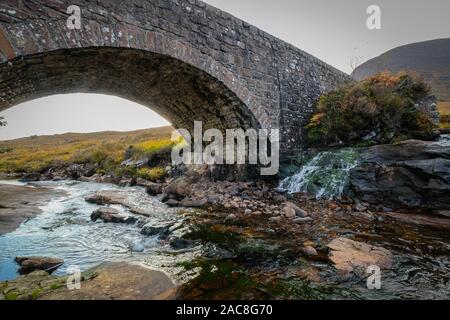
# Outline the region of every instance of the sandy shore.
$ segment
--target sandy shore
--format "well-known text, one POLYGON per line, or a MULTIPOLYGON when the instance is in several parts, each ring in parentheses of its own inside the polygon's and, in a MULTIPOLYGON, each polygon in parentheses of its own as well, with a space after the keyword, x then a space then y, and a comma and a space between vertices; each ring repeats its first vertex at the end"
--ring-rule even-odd
POLYGON ((22 186, 2 184, 0 182, 0 235, 11 232, 18 228, 25 221, 34 217, 42 211, 38 208, 52 199, 64 195, 64 191, 57 190, 47 187, 38 187, 22 186))

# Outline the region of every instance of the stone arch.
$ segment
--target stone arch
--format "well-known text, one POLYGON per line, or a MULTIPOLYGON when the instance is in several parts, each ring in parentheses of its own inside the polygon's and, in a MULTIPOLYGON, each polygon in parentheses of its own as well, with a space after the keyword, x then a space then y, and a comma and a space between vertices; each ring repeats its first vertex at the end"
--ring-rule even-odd
POLYGON ((191 129, 194 121, 202 121, 205 129, 212 128, 224 129, 240 127, 244 128, 261 127, 260 123, 242 100, 222 82, 205 72, 191 65, 169 56, 153 52, 128 48, 106 47, 92 47, 88 48, 64 49, 14 58, 0 65, 0 111, 19 103, 45 96, 63 93, 99 93, 119 96, 142 104, 161 114, 177 128, 191 129))
MULTIPOLYGON (((222 92, 227 92, 239 101, 243 110, 248 113, 257 125, 263 128, 280 128, 281 152, 289 155, 305 148, 303 129, 315 107, 315 103, 320 95, 350 80, 348 76, 305 52, 229 14, 198 0, 126 0, 122 1, 106 0, 7 0, 0 3, 0 63, 14 64, 22 59, 26 62, 40 54, 49 54, 71 49, 112 48, 133 49, 172 58, 196 69, 211 77, 224 87, 222 92), (82 17, 81 30, 70 30, 66 24, 68 18, 67 9, 71 4, 81 7, 82 17)), ((11 103, 10 94, 2 90, 0 82, 0 109, 11 103)), ((7 70, 0 65, 0 72, 7 70)), ((0 81, 5 77, 0 73, 0 81)))
POLYGON ((109 27, 101 27, 96 21, 88 20, 82 33, 78 34, 76 30, 67 31, 61 20, 43 22, 38 20, 23 24, 8 25, 3 30, 0 25, 0 53, 5 61, 0 66, 0 110, 27 100, 58 93, 71 93, 78 92, 111 94, 135 101, 151 108, 165 117, 177 128, 191 128, 194 121, 203 121, 205 128, 241 128, 257 127, 268 128, 272 127, 269 117, 248 88, 230 71, 210 56, 184 42, 161 33, 144 29, 124 23, 116 24, 109 27))

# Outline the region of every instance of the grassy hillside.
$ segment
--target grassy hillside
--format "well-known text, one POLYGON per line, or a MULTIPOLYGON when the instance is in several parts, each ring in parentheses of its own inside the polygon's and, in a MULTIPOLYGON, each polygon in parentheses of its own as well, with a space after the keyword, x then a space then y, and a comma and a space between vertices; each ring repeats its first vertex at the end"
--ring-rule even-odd
POLYGON ((402 71, 412 70, 422 75, 427 82, 431 85, 433 92, 439 100, 438 108, 442 116, 441 123, 443 128, 450 128, 450 61, 450 38, 446 39, 440 39, 410 44, 393 49, 379 56, 364 63, 354 70, 352 76, 358 81, 367 78, 384 71, 388 71, 395 73, 402 71))
POLYGON ((0 141, 0 172, 42 172, 52 167, 64 166, 73 163, 93 163, 99 166, 99 170, 114 170, 124 159, 125 150, 132 145, 133 149, 133 157, 139 157, 172 147, 170 139, 173 127, 163 127, 129 132, 108 132, 86 133, 68 133, 59 135, 31 137, 7 141, 0 141))
POLYGON ((372 76, 383 71, 388 71, 395 73, 402 71, 412 70, 417 72, 422 75, 427 82, 432 86, 433 92, 440 101, 450 101, 450 38, 448 39, 440 39, 410 44, 395 48, 379 56, 364 63, 354 70, 352 76, 357 80, 361 80, 372 76))
POLYGON ((438 105, 438 111, 440 112, 441 116, 441 127, 443 128, 450 129, 450 101, 447 101, 443 102, 439 102, 438 105))

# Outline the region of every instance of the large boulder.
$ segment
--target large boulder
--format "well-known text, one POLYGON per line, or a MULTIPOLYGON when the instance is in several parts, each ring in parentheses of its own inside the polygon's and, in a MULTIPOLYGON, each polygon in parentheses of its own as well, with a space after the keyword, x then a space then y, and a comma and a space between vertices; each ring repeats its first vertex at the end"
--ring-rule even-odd
POLYGON ((106 223, 123 223, 132 224, 136 222, 136 218, 130 217, 126 217, 122 215, 121 215, 119 211, 113 208, 105 207, 95 210, 91 215, 91 220, 94 221, 101 220, 106 223))
POLYGON ((359 275, 363 275, 369 266, 377 266, 381 269, 391 269, 393 262, 393 256, 391 252, 385 248, 373 246, 365 243, 359 242, 344 238, 337 238, 326 246, 330 249, 329 258, 339 273, 346 275, 353 272, 359 275))
POLYGON ((19 181, 24 182, 35 182, 40 180, 41 178, 41 174, 36 172, 32 172, 34 173, 28 173, 22 176, 19 180, 19 181))
POLYGON ((170 233, 170 228, 174 225, 171 223, 164 222, 156 223, 152 222, 154 223, 149 223, 143 226, 140 232, 142 235, 149 236, 154 236, 158 235, 160 237, 159 238, 163 239, 167 238, 170 233))
POLYGON ((130 207, 127 197, 123 194, 119 192, 110 190, 103 190, 105 191, 100 191, 87 196, 85 199, 86 202, 95 204, 100 205, 122 205, 126 207, 130 207))
POLYGON ((309 214, 304 210, 298 207, 298 206, 291 202, 286 202, 285 206, 284 204, 283 212, 284 216, 289 219, 294 219, 297 217, 301 218, 305 218, 308 217, 309 214))
POLYGON ((192 186, 196 181, 195 177, 192 177, 185 175, 176 179, 169 184, 164 190, 162 200, 164 203, 171 199, 181 200, 190 195, 192 191, 192 186))
POLYGON ((48 257, 33 256, 31 257, 16 257, 15 261, 20 265, 19 272, 21 274, 28 274, 32 272, 40 270, 41 271, 45 271, 49 273, 53 272, 59 267, 64 264, 64 260, 56 258, 48 257))
POLYGON ((396 209, 404 208, 411 209, 428 209, 433 212, 445 211, 450 209, 450 144, 446 142, 430 142, 414 140, 411 140, 392 145, 382 145, 361 149, 360 154, 360 162, 350 173, 349 190, 351 194, 360 199, 373 205, 380 205, 396 209))
POLYGON ((78 179, 81 177, 90 177, 94 175, 95 173, 95 165, 87 163, 88 164, 72 164, 67 167, 65 171, 68 176, 73 179, 78 179))

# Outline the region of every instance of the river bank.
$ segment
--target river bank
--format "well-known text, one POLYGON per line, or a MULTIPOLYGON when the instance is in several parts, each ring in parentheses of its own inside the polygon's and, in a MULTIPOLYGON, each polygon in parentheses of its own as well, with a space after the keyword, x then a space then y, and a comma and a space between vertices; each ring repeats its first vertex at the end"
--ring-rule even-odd
POLYGON ((50 201, 52 199, 64 196, 64 192, 60 190, 56 190, 52 188, 27 186, 14 181, 12 184, 4 184, 7 182, 0 183, 0 235, 11 232, 18 228, 21 224, 42 212, 42 211, 39 207, 50 201))

